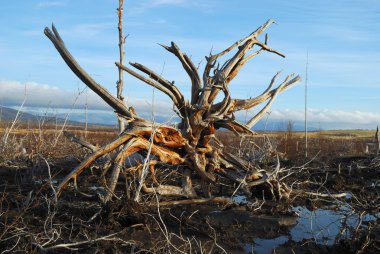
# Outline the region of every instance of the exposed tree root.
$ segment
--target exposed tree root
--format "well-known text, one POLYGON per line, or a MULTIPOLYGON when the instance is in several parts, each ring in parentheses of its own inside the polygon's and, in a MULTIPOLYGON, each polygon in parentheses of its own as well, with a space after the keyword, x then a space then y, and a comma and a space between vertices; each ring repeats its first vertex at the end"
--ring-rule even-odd
MULTIPOLYGON (((280 71, 273 77, 267 89, 260 95, 254 98, 244 99, 232 99, 229 89, 229 84, 249 60, 265 51, 284 57, 281 53, 267 46, 267 35, 264 43, 257 39, 274 21, 270 19, 255 31, 246 37, 236 42, 220 53, 206 57, 205 69, 202 76, 198 73, 198 69, 187 55, 182 52, 173 41, 170 46, 160 45, 165 49, 177 57, 191 81, 191 99, 187 100, 173 82, 169 81, 144 65, 137 63, 130 63, 139 73, 120 63, 115 63, 119 68, 169 96, 181 121, 176 128, 150 122, 138 116, 134 109, 112 95, 88 75, 69 52, 55 27, 45 29, 45 33, 72 71, 90 88, 115 110, 120 120, 122 118, 128 123, 118 138, 109 144, 99 148, 66 133, 67 137, 87 148, 93 152, 69 174, 62 181, 58 187, 57 192, 59 196, 72 178, 75 184, 77 177, 97 159, 102 156, 114 152, 113 161, 113 169, 108 182, 109 192, 105 200, 110 200, 115 190, 120 174, 125 168, 125 160, 133 154, 138 153, 144 156, 148 156, 144 165, 148 165, 153 183, 153 187, 147 187, 145 172, 140 172, 138 194, 142 186, 144 192, 190 198, 198 196, 193 186, 193 179, 198 177, 204 197, 211 197, 210 187, 218 183, 222 177, 236 184, 245 192, 249 194, 251 189, 260 184, 270 183, 271 175, 263 170, 259 172, 251 163, 241 158, 223 151, 221 144, 215 137, 215 130, 224 128, 240 135, 254 135, 251 129, 267 112, 277 96, 300 81, 300 76, 289 75, 274 89, 275 84, 280 75, 280 71), (158 162, 165 165, 171 170, 176 170, 174 166, 181 166, 184 173, 180 184, 174 185, 161 184, 156 175, 156 166, 158 162), (242 110, 246 110, 259 105, 267 101, 266 105, 245 123, 240 123, 234 118, 234 113, 242 110), (221 65, 217 61, 232 50, 236 50, 232 57, 221 65), (216 102, 219 92, 223 93, 221 101, 216 102)), ((212 199, 206 199, 215 203, 218 199, 212 199)), ((205 202, 203 200, 193 201, 194 202, 205 202)))

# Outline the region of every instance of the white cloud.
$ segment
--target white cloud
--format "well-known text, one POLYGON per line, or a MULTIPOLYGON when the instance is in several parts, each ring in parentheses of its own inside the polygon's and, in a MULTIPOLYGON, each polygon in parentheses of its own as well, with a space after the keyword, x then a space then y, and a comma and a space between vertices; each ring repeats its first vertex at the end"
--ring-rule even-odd
POLYGON ((168 5, 181 5, 185 3, 185 0, 154 0, 149 3, 153 6, 168 5))
MULTIPOLYGON (((9 105, 14 106, 21 105, 26 95, 26 106, 50 107, 71 107, 73 106, 78 95, 78 91, 67 91, 57 87, 46 84, 42 84, 34 82, 28 82, 22 83, 17 81, 7 80, 2 79, 0 82, 0 103, 6 106, 9 105)), ((105 104, 99 99, 92 95, 89 95, 88 100, 89 104, 97 105, 98 108, 104 108, 105 104)), ((78 97, 77 105, 82 104, 85 100, 85 96, 82 95, 78 97)))
POLYGON ((75 26, 63 28, 57 27, 60 34, 65 37, 66 40, 73 38, 85 38, 97 36, 100 34, 103 34, 115 28, 115 23, 109 22, 102 22, 100 23, 88 23, 76 24, 75 26))
MULTIPOLYGON (((349 124, 376 124, 380 123, 380 114, 378 113, 359 111, 345 111, 341 110, 319 109, 308 109, 308 121, 313 122, 323 123, 330 124, 334 123, 349 124)), ((270 120, 281 120, 285 121, 289 120, 301 122, 304 121, 304 110, 291 110, 286 109, 282 110, 275 110, 271 111, 270 116, 270 120)))
POLYGON ((38 8, 44 8, 55 7, 64 5, 64 2, 62 1, 41 1, 43 2, 39 2, 37 5, 38 8))
POLYGON ((208 8, 204 8, 210 5, 210 3, 205 1, 193 0, 194 1, 178 0, 146 0, 144 1, 139 1, 139 4, 129 9, 129 13, 136 14, 138 14, 145 11, 149 9, 156 8, 164 6, 185 7, 188 8, 198 8, 203 11, 208 11, 208 8))
POLYGON ((75 26, 72 30, 73 31, 69 31, 69 34, 73 34, 89 37, 97 35, 103 31, 114 27, 116 25, 113 23, 95 23, 91 24, 80 24, 75 26))
POLYGON ((138 14, 145 11, 149 9, 155 8, 163 6, 181 6, 186 4, 186 1, 184 0, 147 0, 143 1, 140 1, 139 4, 129 9, 129 13, 138 14))
MULTIPOLYGON (((23 83, 15 81, 0 79, 0 104, 6 106, 21 106, 26 94, 26 107, 40 107, 63 108, 83 108, 87 101, 88 109, 103 109, 112 110, 100 97, 93 92, 88 90, 80 94, 78 91, 67 91, 57 87, 46 84, 42 84, 34 82, 29 82, 23 83)), ((151 100, 138 98, 131 98, 128 102, 129 106, 133 106, 139 114, 151 114, 152 110, 156 115, 173 115, 172 104, 167 100, 156 100, 153 108, 151 100)))
MULTIPOLYGON (((379 125, 380 125, 380 114, 371 112, 359 111, 349 111, 329 109, 320 109, 314 108, 312 109, 308 109, 308 113, 307 117, 308 121, 308 126, 312 128, 319 129, 372 129, 379 125)), ((303 109, 273 109, 268 112, 268 114, 261 119, 269 124, 281 125, 281 128, 286 126, 286 122, 292 121, 298 126, 303 128, 304 124, 305 116, 303 109)), ((248 119, 256 114, 259 110, 251 110, 247 112, 238 112, 236 116, 238 120, 244 122, 248 119)))
POLYGON ((321 36, 325 36, 332 39, 337 40, 343 41, 343 42, 347 43, 347 41, 351 41, 356 43, 367 42, 374 42, 378 41, 378 36, 371 31, 366 29, 367 30, 365 30, 358 28, 349 27, 341 25, 336 25, 330 27, 322 26, 320 27, 316 26, 315 30, 317 34, 321 36))

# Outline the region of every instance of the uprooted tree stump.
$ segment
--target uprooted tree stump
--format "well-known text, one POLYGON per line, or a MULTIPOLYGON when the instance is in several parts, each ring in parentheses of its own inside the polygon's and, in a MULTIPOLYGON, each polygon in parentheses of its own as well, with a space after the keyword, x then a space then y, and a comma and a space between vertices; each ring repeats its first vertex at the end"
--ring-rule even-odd
POLYGON ((124 163, 127 158, 135 153, 139 153, 146 158, 138 169, 139 175, 134 193, 134 200, 139 200, 140 190, 147 192, 154 192, 161 195, 195 198, 200 194, 195 191, 192 179, 199 179, 203 196, 210 197, 210 185, 215 184, 222 179, 233 182, 246 193, 255 187, 270 180, 272 174, 265 171, 255 169, 250 162, 224 151, 222 143, 215 137, 215 131, 222 128, 226 129, 238 135, 255 135, 251 129, 266 113, 278 95, 301 80, 299 76, 289 75, 274 89, 275 84, 280 72, 273 77, 267 89, 260 95, 254 98, 244 99, 237 99, 231 98, 229 87, 230 83, 249 60, 265 51, 285 57, 283 54, 267 46, 267 34, 263 43, 257 39, 275 20, 270 19, 251 34, 233 44, 228 48, 217 54, 211 54, 207 57, 205 66, 202 76, 198 73, 198 69, 187 55, 182 52, 173 41, 170 46, 160 45, 165 49, 176 56, 185 70, 191 81, 191 97, 188 101, 174 84, 142 64, 136 63, 130 63, 139 73, 123 65, 116 63, 119 68, 168 95, 174 104, 175 110, 181 120, 176 128, 146 120, 138 116, 134 109, 130 107, 112 95, 102 86, 95 81, 77 62, 66 47, 56 28, 52 25, 52 30, 45 28, 45 35, 51 40, 63 59, 73 72, 91 89, 113 108, 118 116, 125 119, 126 128, 117 139, 100 148, 90 147, 92 153, 64 178, 58 187, 57 192, 59 196, 70 180, 74 181, 76 187, 76 178, 96 160, 107 154, 113 168, 107 186, 108 193, 107 200, 112 198, 121 171, 128 171, 124 163), (159 182, 155 176, 156 165, 164 165, 168 168, 181 174, 181 183, 177 185, 165 185, 159 182), (267 101, 264 107, 246 123, 239 123, 234 116, 235 112, 255 107, 267 101), (221 65, 217 62, 219 58, 235 49, 237 50, 231 58, 221 65), (215 102, 220 91, 225 96, 219 102, 215 102), (150 172, 152 181, 148 187, 146 175, 150 172))

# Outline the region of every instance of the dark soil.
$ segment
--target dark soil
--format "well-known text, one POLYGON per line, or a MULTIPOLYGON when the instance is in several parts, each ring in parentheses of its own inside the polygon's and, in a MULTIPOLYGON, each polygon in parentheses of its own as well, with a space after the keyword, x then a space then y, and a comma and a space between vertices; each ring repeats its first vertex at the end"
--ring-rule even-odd
MULTIPOLYGON (((266 184, 256 187, 251 198, 238 191, 232 199, 237 201, 227 205, 215 204, 168 206, 157 207, 158 201, 169 201, 169 198, 159 198, 152 194, 142 195, 142 202, 136 203, 129 198, 125 185, 127 175, 120 177, 116 194, 120 198, 106 204, 102 203, 101 195, 106 192, 102 184, 102 163, 101 158, 92 168, 85 171, 78 179, 78 190, 74 190, 72 182, 55 203, 52 185, 56 187, 60 180, 67 174, 86 156, 87 152, 65 141, 54 151, 43 145, 39 153, 44 155, 49 165, 39 156, 28 158, 7 155, 10 159, 0 161, 0 251, 30 253, 210 253, 269 253, 288 253, 380 253, 380 194, 380 157, 361 155, 339 154, 347 150, 347 146, 339 147, 323 139, 323 144, 328 150, 307 163, 300 154, 287 154, 281 157, 281 165, 289 175, 282 180, 291 190, 289 198, 274 196, 266 184), (351 213, 362 219, 359 224, 348 224, 340 228, 343 234, 331 240, 333 244, 326 244, 319 240, 310 238, 307 231, 303 240, 294 239, 294 231, 302 222, 296 208, 301 208, 312 213, 323 210, 334 212, 346 209, 346 213, 351 213), (327 194, 348 193, 348 197, 342 198, 323 197, 310 195, 304 192, 327 194), (49 169, 52 177, 50 182, 49 169)), ((214 195, 229 197, 237 186, 227 186, 222 183, 211 190, 214 195)), ((116 134, 105 132, 100 139, 94 134, 88 135, 93 143, 105 143, 116 134)), ((275 166, 275 157, 267 157, 257 162, 260 168, 271 168, 275 166)), ((166 177, 166 172, 159 169, 157 177, 166 177)), ((349 215, 343 214, 340 220, 344 221, 349 215)), ((177 181, 173 174, 168 181, 177 181)), ((195 189, 199 190, 199 184, 195 181, 195 189)), ((288 144, 282 144, 288 147, 295 147, 288 144)), ((304 232, 295 232, 301 236, 304 232)))
MULTIPOLYGON (((247 245, 259 238, 268 239, 289 235, 290 230, 297 224, 297 216, 292 207, 303 206, 309 209, 317 209, 335 201, 330 199, 299 195, 293 196, 289 199, 277 200, 266 200, 258 210, 249 203, 256 201, 258 197, 247 198, 248 203, 238 203, 230 205, 193 205, 157 208, 157 206, 138 204, 128 200, 125 196, 105 205, 98 198, 96 191, 88 188, 98 184, 99 172, 88 172, 80 178, 80 192, 76 192, 69 188, 55 204, 46 167, 39 167, 1 167, 1 198, 0 203, 1 215, 0 238, 0 249, 36 253, 44 251, 61 253, 65 252, 96 253, 122 253, 137 252, 150 253, 185 252, 206 250, 215 253, 240 253, 249 252, 247 245), (77 243, 64 247, 58 245, 64 243, 77 243)), ((343 201, 354 207, 356 213, 379 213, 379 172, 374 160, 369 158, 341 158, 333 160, 328 167, 322 166, 316 162, 304 171, 287 179, 288 184, 297 181, 301 183, 296 189, 334 193, 349 192, 355 197, 343 201), (322 183, 320 185, 310 184, 310 182, 322 183), (337 166, 341 168, 339 174, 337 166)), ((360 226, 354 235, 341 240, 330 246, 318 244, 311 239, 298 242, 290 240, 276 247, 276 253, 352 253, 362 250, 366 253, 378 253, 380 246, 378 239, 380 235, 378 218, 360 226)), ((50 172, 58 179, 69 171, 77 162, 72 160, 53 163, 50 172)), ((155 197, 146 197, 151 203, 155 201, 155 197)))

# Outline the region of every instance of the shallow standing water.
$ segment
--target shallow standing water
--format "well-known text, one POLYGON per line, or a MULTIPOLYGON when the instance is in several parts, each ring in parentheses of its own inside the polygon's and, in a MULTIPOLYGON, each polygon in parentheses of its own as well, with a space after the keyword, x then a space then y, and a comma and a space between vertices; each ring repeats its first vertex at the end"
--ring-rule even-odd
POLYGON ((311 211, 304 207, 298 206, 291 209, 298 214, 297 224, 289 230, 289 233, 272 239, 256 238, 253 243, 248 243, 243 247, 247 253, 270 254, 274 252, 277 248, 288 241, 300 242, 304 240, 309 240, 318 244, 332 246, 337 240, 350 237, 352 230, 359 226, 365 227, 365 223, 380 218, 380 213, 374 214, 364 214, 361 216, 354 211, 349 205, 343 203, 339 205, 325 209, 322 208, 311 211))

